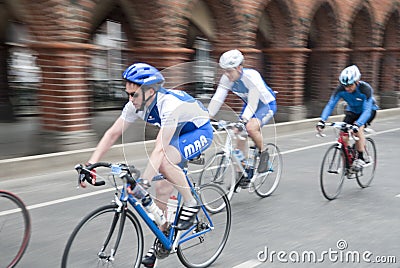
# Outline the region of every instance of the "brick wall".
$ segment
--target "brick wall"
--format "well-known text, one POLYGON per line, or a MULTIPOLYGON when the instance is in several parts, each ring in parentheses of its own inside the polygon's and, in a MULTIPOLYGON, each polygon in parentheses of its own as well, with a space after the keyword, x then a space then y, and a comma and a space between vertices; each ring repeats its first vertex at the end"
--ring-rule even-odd
MULTIPOLYGON (((376 92, 399 92, 399 62, 400 40, 397 26, 400 22, 398 0, 334 0, 330 1, 310 0, 274 0, 266 1, 202 0, 212 12, 212 23, 216 25, 214 38, 209 39, 212 47, 211 54, 216 61, 223 51, 233 48, 240 48, 245 54, 247 67, 253 67, 259 70, 273 89, 279 91, 277 104, 281 107, 306 107, 308 116, 319 116, 320 107, 313 111, 316 102, 320 106, 325 102, 336 85, 340 70, 350 63, 358 64, 362 73, 362 78, 373 85, 376 92), (267 34, 259 32, 260 27, 267 28, 267 34), (267 25, 260 25, 261 18, 265 19, 267 25)), ((91 128, 86 105, 89 106, 88 84, 85 80, 88 51, 96 48, 90 47, 91 37, 101 22, 107 19, 120 20, 128 36, 127 62, 146 61, 161 69, 189 61, 193 56, 194 48, 186 47, 189 23, 193 9, 200 0, 156 0, 152 1, 138 0, 116 1, 82 0, 41 0, 25 2, 24 19, 35 39, 32 46, 39 54, 39 64, 43 71, 44 80, 39 97, 42 108, 43 128, 69 132, 91 128), (65 50, 60 49, 59 44, 66 44, 65 50)), ((235 109, 241 109, 241 101, 231 95, 227 102, 235 109)), ((179 72, 170 76, 171 84, 179 84, 179 72)))

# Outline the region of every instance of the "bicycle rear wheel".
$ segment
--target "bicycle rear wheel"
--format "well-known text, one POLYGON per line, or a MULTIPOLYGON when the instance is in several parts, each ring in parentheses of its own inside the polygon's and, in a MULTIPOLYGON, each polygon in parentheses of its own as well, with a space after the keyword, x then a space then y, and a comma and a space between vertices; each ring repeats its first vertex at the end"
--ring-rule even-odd
POLYGON ((225 209, 216 214, 209 214, 206 208, 202 206, 196 218, 194 226, 182 235, 177 251, 178 256, 181 262, 187 267, 206 267, 212 264, 218 257, 221 253, 227 241, 229 235, 231 224, 231 209, 229 201, 222 188, 214 184, 208 184, 204 185, 201 185, 198 194, 202 194, 210 199, 217 200, 224 203, 225 209))
POLYGON ((140 267, 141 260, 143 252, 143 233, 137 217, 129 210, 122 209, 122 211, 117 211, 118 205, 109 205, 98 208, 87 216, 78 224, 69 238, 62 259, 62 268, 71 267, 140 267), (119 243, 117 248, 115 248, 116 243, 119 243))
POLYGON ((366 138, 366 140, 364 152, 364 160, 366 161, 366 165, 362 167, 361 171, 357 172, 356 176, 357 182, 358 183, 360 187, 364 188, 369 186, 372 181, 374 177, 376 166, 377 155, 376 148, 374 140, 370 138, 366 138))
POLYGON ((339 194, 343 185, 344 180, 346 172, 346 166, 345 155, 342 149, 338 148, 337 145, 332 145, 327 151, 324 156, 321 167, 320 174, 320 184, 322 192, 325 198, 332 200, 336 198, 339 194))
POLYGON ((268 143, 265 147, 269 154, 267 165, 267 172, 261 173, 257 173, 253 181, 252 185, 257 195, 264 198, 269 196, 275 191, 278 186, 281 176, 282 172, 282 168, 283 162, 281 153, 279 149, 276 145, 272 143, 268 143))
POLYGON ((24 204, 20 198, 10 192, 4 191, 0 191, 0 247, 1 251, 0 258, 0 263, 6 267, 15 267, 22 257, 29 243, 31 231, 31 225, 30 216, 24 204))
MULTIPOLYGON (((201 173, 199 179, 199 185, 204 185, 212 183, 218 185, 223 189, 227 196, 230 201, 232 197, 234 192, 236 179, 236 175, 235 168, 232 164, 231 158, 227 157, 223 152, 220 152, 210 158, 205 167, 201 173)), ((210 212, 215 213, 220 211, 224 209, 225 203, 223 202, 210 202, 211 200, 203 199, 202 195, 200 195, 204 204, 210 212)))

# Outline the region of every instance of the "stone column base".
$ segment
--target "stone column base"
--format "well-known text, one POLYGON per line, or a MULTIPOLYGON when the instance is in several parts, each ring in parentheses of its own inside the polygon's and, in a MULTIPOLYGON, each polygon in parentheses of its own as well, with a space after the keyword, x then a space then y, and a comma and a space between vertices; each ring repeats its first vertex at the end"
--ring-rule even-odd
POLYGON ((399 107, 399 99, 400 95, 396 92, 394 91, 390 91, 392 92, 383 92, 379 93, 379 107, 382 109, 396 108, 399 107))
POLYGON ((84 149, 91 148, 97 146, 98 138, 94 131, 82 131, 72 132, 64 133, 66 132, 44 131, 43 130, 35 135, 34 154, 41 154, 59 152, 84 149))
POLYGON ((282 122, 293 121, 302 120, 306 118, 307 112, 306 107, 302 105, 298 106, 278 106, 278 110, 276 114, 275 115, 275 121, 278 122, 282 122))

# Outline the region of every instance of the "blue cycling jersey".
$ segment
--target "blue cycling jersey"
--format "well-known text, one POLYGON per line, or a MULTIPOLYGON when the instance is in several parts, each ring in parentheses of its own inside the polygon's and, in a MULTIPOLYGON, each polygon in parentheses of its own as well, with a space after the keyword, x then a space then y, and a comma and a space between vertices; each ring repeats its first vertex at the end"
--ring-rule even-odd
POLYGON ((356 124, 359 126, 365 125, 371 115, 371 111, 379 109, 373 96, 373 89, 368 83, 360 80, 354 92, 350 93, 346 91, 344 85, 339 85, 334 92, 331 97, 328 103, 325 107, 321 115, 321 119, 325 121, 330 116, 338 101, 341 99, 345 100, 347 103, 347 108, 346 110, 354 113, 359 115, 359 117, 356 121, 356 124))

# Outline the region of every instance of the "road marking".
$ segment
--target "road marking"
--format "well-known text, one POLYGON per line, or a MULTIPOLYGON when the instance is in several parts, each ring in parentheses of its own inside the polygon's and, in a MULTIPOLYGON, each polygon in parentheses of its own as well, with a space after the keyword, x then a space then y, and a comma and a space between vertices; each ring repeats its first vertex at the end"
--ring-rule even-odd
POLYGON ((259 266, 261 264, 260 261, 253 259, 251 260, 249 260, 238 265, 231 267, 234 268, 251 268, 259 266))
POLYGON ((105 189, 97 191, 79 195, 69 197, 41 203, 33 205, 27 206, 27 210, 28 208, 29 210, 39 208, 56 204, 60 203, 74 200, 83 198, 100 194, 108 192, 115 191, 115 188, 107 188, 109 189, 105 189))
MULTIPOLYGON (((30 210, 43 207, 52 205, 64 202, 75 200, 104 193, 113 191, 116 189, 114 188, 107 188, 109 189, 105 189, 89 193, 69 197, 51 201, 28 206, 27 207, 28 210, 30 210)), ((297 152, 315 148, 331 144, 337 142, 335 141, 331 141, 329 142, 312 145, 290 150, 283 152, 281 152, 282 155, 297 152)), ((391 129, 383 131, 376 132, 375 135, 398 131, 400 130, 400 128, 394 128, 396 129, 391 129)), ((195 170, 188 173, 191 174, 201 172, 201 168, 200 170, 195 170)), ((11 213, 6 211, 5 211, 1 213, 11 213)), ((400 198, 400 194, 395 196, 400 198)), ((251 266, 247 266, 245 267, 249 267, 251 266)), ((237 268, 239 267, 234 266, 237 268)))

